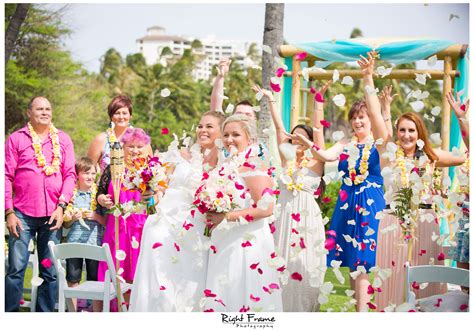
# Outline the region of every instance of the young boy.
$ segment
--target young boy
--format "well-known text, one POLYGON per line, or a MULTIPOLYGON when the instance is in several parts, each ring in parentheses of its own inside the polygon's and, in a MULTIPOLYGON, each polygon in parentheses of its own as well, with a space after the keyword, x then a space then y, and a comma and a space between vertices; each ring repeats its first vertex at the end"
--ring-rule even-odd
MULTIPOLYGON (((96 170, 91 159, 84 157, 77 161, 75 168, 77 176, 77 183, 73 195, 64 215, 64 228, 71 228, 66 239, 66 243, 80 243, 100 246, 102 243, 105 221, 105 217, 95 213, 97 202, 96 204, 97 185, 95 184, 96 170)), ((85 260, 81 258, 66 259, 66 279, 70 287, 75 287, 79 285, 82 277, 82 267, 85 260)), ((88 281, 97 281, 98 261, 85 259, 88 281)), ((93 311, 100 311, 101 301, 93 300, 93 311)), ((77 311, 77 300, 73 299, 73 301, 77 311)))

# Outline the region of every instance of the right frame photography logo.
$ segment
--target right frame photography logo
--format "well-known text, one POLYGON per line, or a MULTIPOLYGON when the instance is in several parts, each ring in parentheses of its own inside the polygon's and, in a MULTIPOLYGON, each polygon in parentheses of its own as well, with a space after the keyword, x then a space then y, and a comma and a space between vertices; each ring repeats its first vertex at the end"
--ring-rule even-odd
POLYGON ((237 328, 244 328, 259 329, 272 328, 273 330, 276 320, 275 316, 258 316, 254 313, 238 314, 233 315, 221 313, 221 323, 228 325, 233 325, 237 328))

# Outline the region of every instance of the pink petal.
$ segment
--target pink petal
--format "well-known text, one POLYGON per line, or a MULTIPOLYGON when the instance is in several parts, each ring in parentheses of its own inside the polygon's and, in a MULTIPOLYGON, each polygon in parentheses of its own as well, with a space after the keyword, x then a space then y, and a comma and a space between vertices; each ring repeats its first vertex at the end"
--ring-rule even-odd
POLYGON ((214 312, 214 309, 211 308, 211 309, 204 310, 203 312, 214 312))
POLYGON ((205 289, 204 291, 204 295, 207 297, 216 297, 216 294, 212 293, 213 292, 209 289, 205 289))
POLYGON ((320 187, 312 194, 318 198, 321 194, 321 190, 322 191, 320 187))
POLYGON ((47 269, 51 268, 52 262, 49 258, 46 258, 42 260, 41 263, 42 266, 47 269))
POLYGON ((217 251, 217 250, 215 246, 213 245, 211 245, 210 248, 213 252, 215 255, 217 251))
POLYGON ((254 219, 254 217, 248 214, 245 216, 245 220, 249 222, 253 221, 254 219))
POLYGON ((269 286, 269 288, 274 289, 280 289, 279 285, 276 283, 270 283, 269 286))
POLYGON ((367 221, 365 221, 361 223, 361 227, 365 227, 369 225, 369 222, 367 221))
POLYGON ((323 95, 318 91, 315 96, 315 100, 320 103, 324 103, 325 100, 323 95))
POLYGON ((160 290, 166 290, 166 287, 164 286, 160 286, 160 290))
POLYGON ((292 233, 299 234, 299 233, 296 229, 292 228, 291 231, 292 233))
POLYGON ((277 256, 275 252, 272 252, 270 256, 272 259, 276 258, 277 256))
POLYGON ((279 84, 275 84, 271 82, 270 81, 270 86, 273 91, 278 93, 279 92, 281 91, 281 88, 279 84))
POLYGON ((257 270, 260 275, 264 274, 263 273, 263 270, 260 268, 257 269, 257 270))
POLYGON ((245 167, 251 168, 253 171, 256 167, 256 166, 252 164, 251 164, 248 162, 244 162, 243 165, 245 167))
POLYGON ((367 294, 371 295, 375 293, 374 288, 373 289, 372 285, 369 284, 368 287, 367 294))
POLYGON ((325 240, 325 245, 324 243, 325 249, 329 250, 329 251, 334 249, 336 244, 336 242, 334 238, 330 237, 325 240))
POLYGON ((220 303, 225 307, 226 306, 223 301, 222 299, 214 299, 214 301, 220 303))
POLYGON ((437 303, 433 305, 436 307, 440 307, 440 305, 443 300, 440 298, 438 298, 437 301, 437 303))
POLYGON ((163 244, 159 242, 157 242, 153 244, 152 249, 155 249, 159 247, 163 246, 163 244))
POLYGON ((163 135, 167 135, 169 133, 169 129, 167 128, 162 128, 161 131, 162 136, 163 135))
POLYGON ((195 226, 191 223, 186 223, 186 220, 183 225, 183 227, 188 231, 191 227, 195 226))
POLYGON ((260 301, 260 297, 256 297, 252 295, 254 294, 250 294, 250 299, 255 302, 256 302, 260 301))
POLYGON ((439 262, 440 261, 443 261, 445 258, 445 256, 443 252, 440 252, 437 258, 439 262))
POLYGON ((419 285, 415 280, 411 285, 413 289, 418 290, 420 289, 420 286, 419 285))
POLYGON ((260 263, 254 263, 256 264, 251 264, 250 267, 252 270, 255 270, 259 264, 260 263))
POLYGON ((331 201, 331 197, 324 197, 322 200, 323 203, 330 203, 331 201))
POLYGON ((269 222, 269 226, 270 228, 271 234, 274 234, 276 232, 276 228, 274 224, 274 222, 270 223, 269 222))
POLYGON ((458 308, 461 310, 465 310, 469 307, 468 306, 467 304, 463 304, 458 308))
POLYGON ((244 248, 250 246, 252 246, 252 244, 248 241, 244 242, 240 245, 244 248))
POLYGON ((266 287, 264 286, 262 287, 264 291, 270 294, 273 293, 266 287))
POLYGON ((306 247, 304 242, 304 238, 302 237, 300 237, 300 241, 299 244, 301 248, 301 249, 305 249, 306 247))
POLYGON ((463 103, 460 107, 460 108, 462 111, 466 111, 466 105, 464 104, 463 103))
POLYGON ((293 272, 295 273, 291 274, 291 277, 293 280, 302 281, 302 275, 297 272, 293 272))
POLYGON ((179 253, 180 249, 180 246, 176 243, 174 243, 175 250, 176 249, 179 253))
POLYGON ((346 200, 348 196, 347 192, 344 190, 340 190, 339 195, 340 198, 342 202, 346 201, 346 200))
POLYGON ((282 266, 278 268, 277 267, 277 271, 281 272, 285 272, 284 271, 286 268, 286 266, 284 265, 282 266))
POLYGON ((22 297, 19 302, 20 305, 22 305, 26 302, 25 301, 22 297))
POLYGON ((367 304, 369 308, 370 309, 374 310, 377 309, 376 305, 372 304, 374 303, 368 302, 367 303, 367 304))
POLYGON ((249 305, 248 307, 245 307, 245 305, 238 311, 241 312, 246 312, 250 310, 250 309, 249 305))
POLYGON ((328 128, 331 126, 331 123, 325 120, 321 120, 320 122, 323 127, 328 128))
POLYGON ((235 183, 235 188, 238 190, 243 190, 245 187, 242 185, 236 182, 235 183))
POLYGON ((292 213, 291 215, 292 219, 296 221, 296 222, 300 222, 300 214, 298 213, 292 213))
POLYGON ((310 93, 313 94, 315 94, 317 92, 315 88, 313 87, 310 88, 310 93))
POLYGON ((349 155, 345 153, 341 153, 339 157, 339 160, 342 161, 347 160, 349 157, 349 155))
POLYGON ((465 130, 461 130, 462 137, 466 137, 467 133, 465 130))
POLYGON ((330 235, 331 236, 336 237, 336 231, 334 230, 329 230, 325 232, 326 235, 330 235))
POLYGON ((276 72, 276 76, 278 77, 282 77, 282 76, 285 71, 286 70, 282 68, 278 68, 276 72))
POLYGON ((300 61, 304 60, 307 56, 308 54, 306 52, 302 52, 300 53, 299 53, 295 55, 296 59, 300 61))
POLYGON ((426 254, 426 250, 424 249, 422 249, 418 255, 420 256, 424 256, 422 255, 426 254))

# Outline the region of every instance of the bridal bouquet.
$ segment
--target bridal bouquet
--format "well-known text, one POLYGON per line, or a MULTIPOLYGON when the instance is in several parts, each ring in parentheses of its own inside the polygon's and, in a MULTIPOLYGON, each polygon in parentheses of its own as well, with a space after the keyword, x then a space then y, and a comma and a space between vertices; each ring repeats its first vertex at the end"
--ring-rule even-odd
MULTIPOLYGON (((126 167, 123 181, 123 185, 126 189, 133 190, 137 190, 143 193, 148 190, 155 192, 161 187, 166 188, 167 186, 167 171, 170 166, 166 163, 162 163, 157 156, 148 156, 146 157, 139 157, 131 160, 130 165, 126 167)), ((154 199, 150 198, 146 208, 147 214, 152 214, 156 213, 154 199)))
MULTIPOLYGON (((224 174, 223 167, 218 171, 213 171, 210 173, 204 173, 203 178, 203 183, 197 190, 194 197, 193 205, 203 214, 208 212, 225 213, 229 212, 239 207, 235 200, 235 198, 244 187, 238 183, 234 181, 232 176, 224 174)), ((210 236, 210 230, 215 225, 207 220, 204 235, 210 236)))

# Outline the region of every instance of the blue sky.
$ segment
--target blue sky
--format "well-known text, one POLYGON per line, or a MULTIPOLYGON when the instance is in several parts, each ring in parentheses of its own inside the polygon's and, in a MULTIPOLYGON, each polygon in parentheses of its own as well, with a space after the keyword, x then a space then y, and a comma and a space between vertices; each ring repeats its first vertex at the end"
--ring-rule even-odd
MULTIPOLYGON (((99 71, 100 57, 111 47, 117 49, 123 56, 137 52, 136 39, 145 35, 147 27, 158 25, 167 29, 167 33, 175 35, 184 35, 202 38, 214 34, 217 39, 253 41, 261 41, 263 37, 263 29, 265 5, 261 3, 249 4, 215 4, 68 4, 65 20, 74 33, 64 42, 75 59, 83 63, 88 70, 99 71)), ((353 28, 358 26, 363 32, 365 37, 420 37, 449 40, 459 43, 469 43, 469 4, 317 4, 287 4, 285 6, 284 37, 290 43, 348 38, 353 28), (449 21, 450 14, 460 16, 449 21)), ((47 5, 56 9, 62 5, 47 5)))

